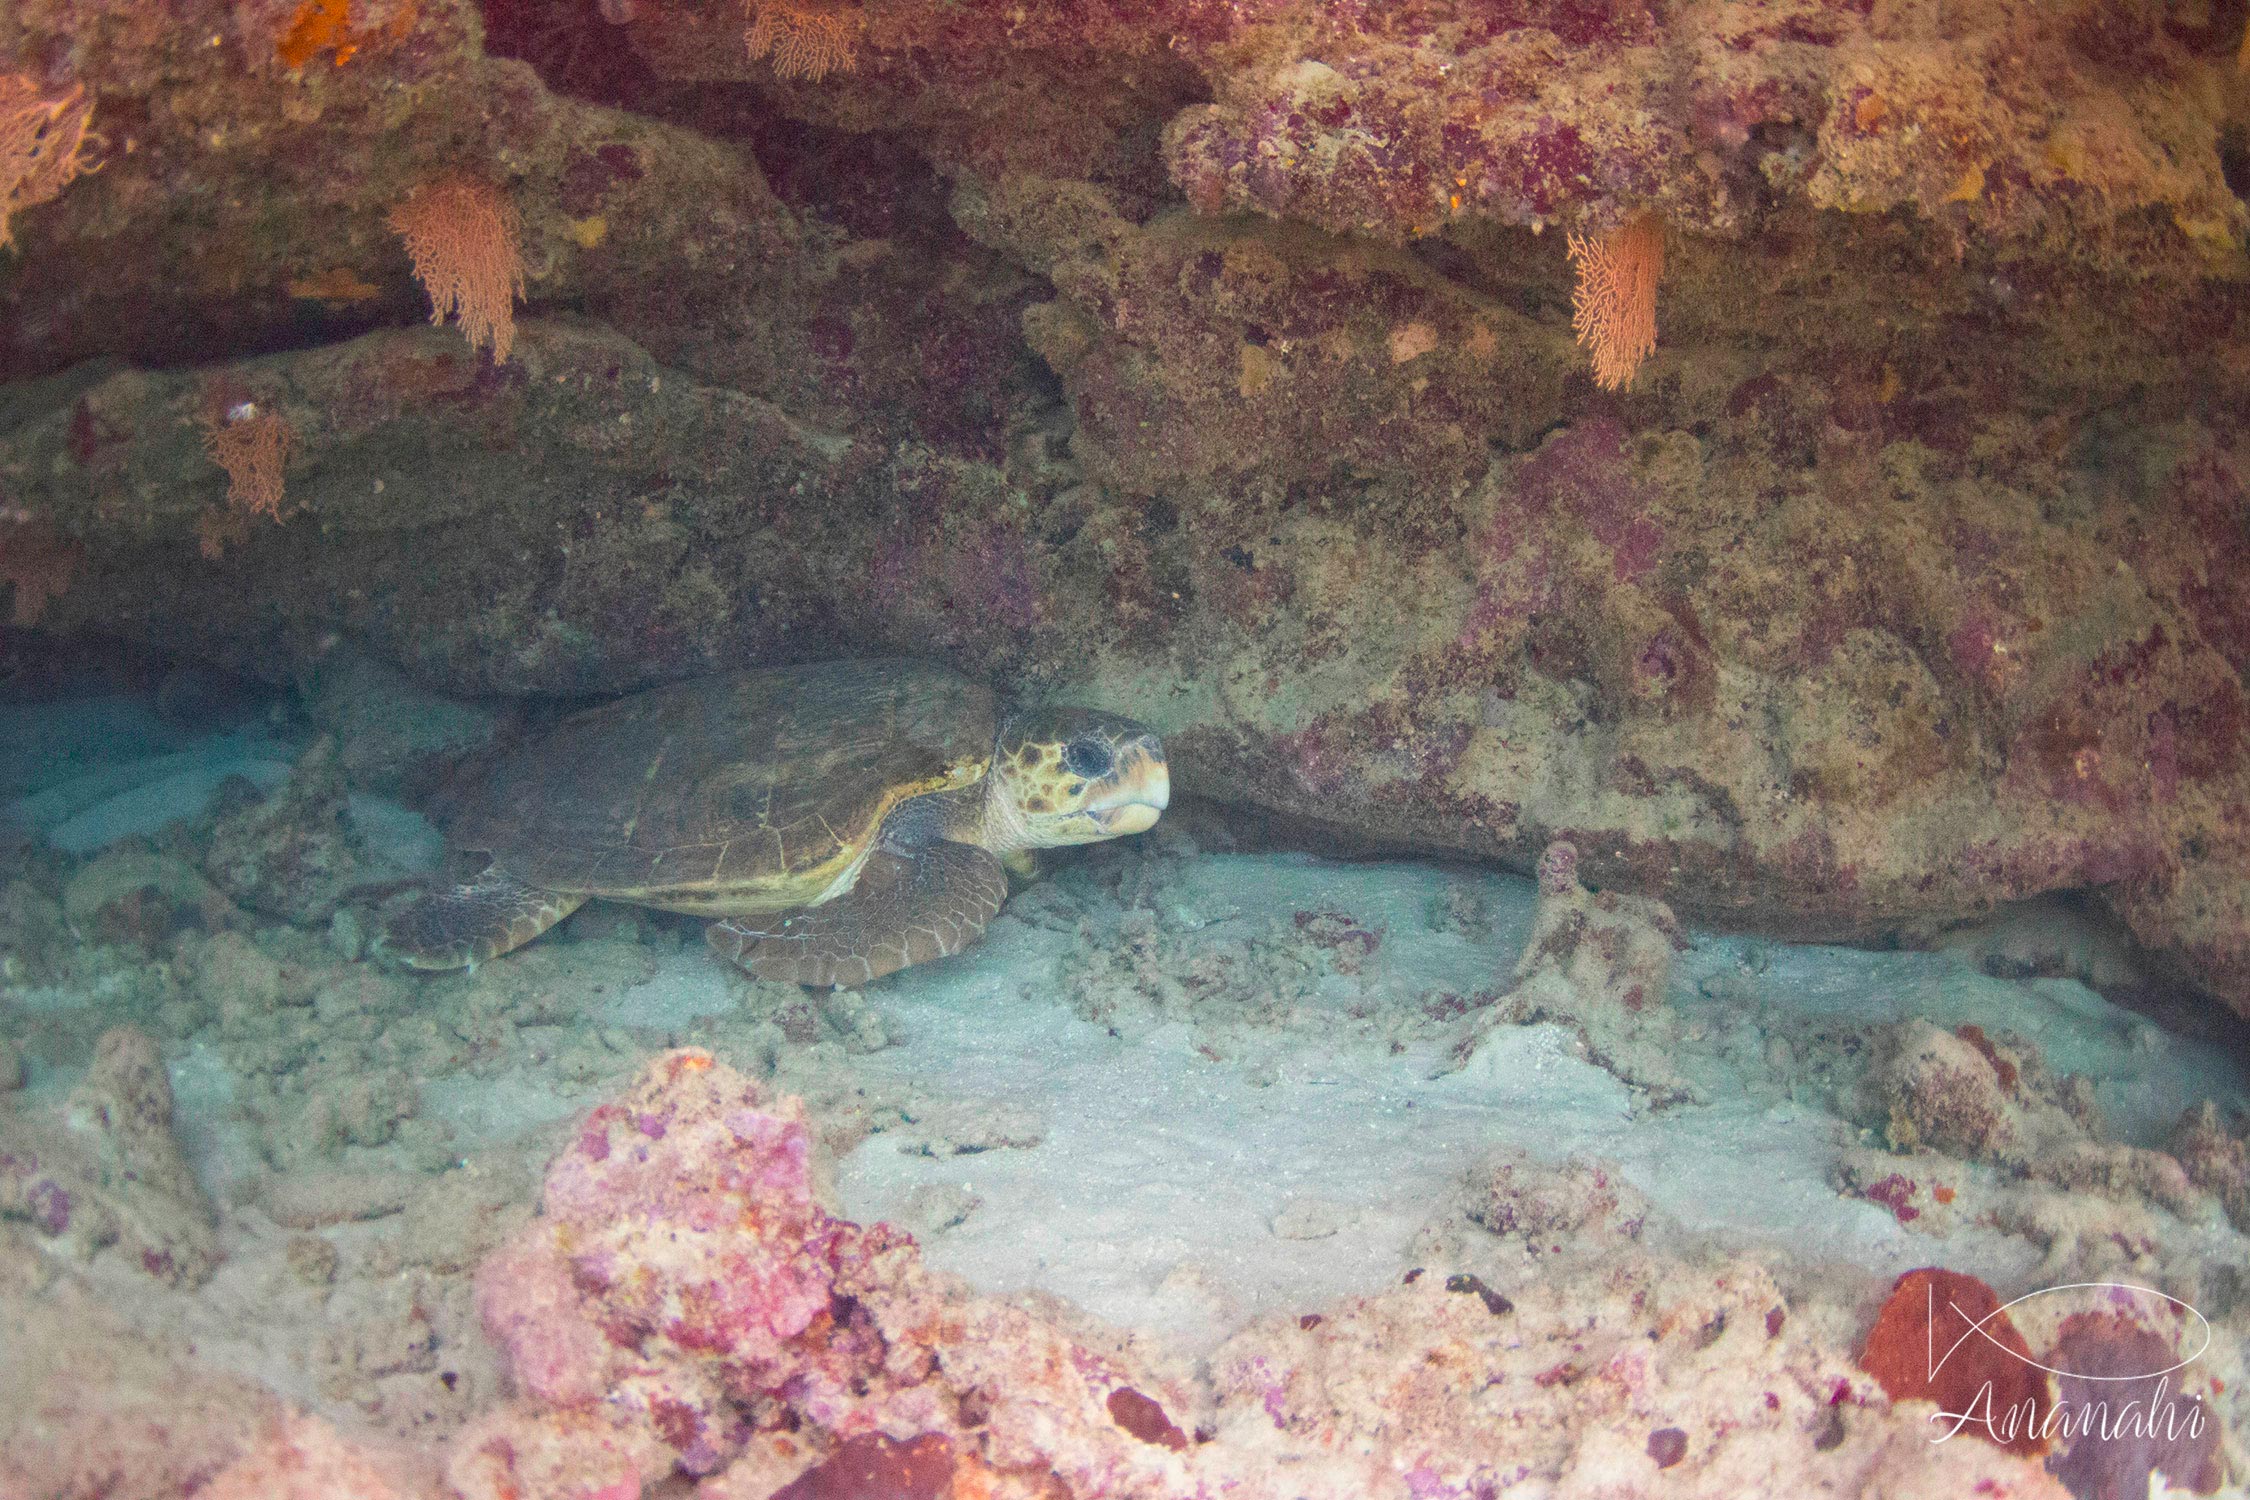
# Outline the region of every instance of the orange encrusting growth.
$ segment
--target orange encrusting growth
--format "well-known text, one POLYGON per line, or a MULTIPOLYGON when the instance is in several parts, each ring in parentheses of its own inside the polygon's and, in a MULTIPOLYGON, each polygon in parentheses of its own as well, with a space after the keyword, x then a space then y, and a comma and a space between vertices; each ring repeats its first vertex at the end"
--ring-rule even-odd
POLYGON ((350 0, 304 0, 293 14, 288 27, 276 46, 276 55, 286 68, 300 69, 323 50, 333 50, 335 67, 342 67, 358 49, 349 22, 350 0))
POLYGON ((1573 325, 1579 343, 1590 351, 1596 380, 1605 389, 1622 389, 1656 345, 1655 301, 1665 253, 1662 222, 1643 214, 1601 238, 1570 234, 1566 244, 1578 277, 1573 296, 1573 325))
POLYGON ((2009 1319, 1993 1289, 1974 1276, 1938 1268, 1922 1268, 1902 1274, 1869 1332, 1857 1360, 1894 1401, 1929 1400, 1939 1408, 1932 1420, 1940 1433, 1965 1428, 2020 1456, 2035 1457, 2050 1446, 2045 1422, 2054 1400, 2046 1371, 2034 1362, 2026 1340, 2009 1319))
POLYGON ((347 267, 340 266, 288 280, 285 290, 292 299, 313 300, 334 304, 350 304, 374 300, 380 295, 380 288, 368 283, 347 267))
POLYGON ((473 348, 489 346, 495 363, 506 362, 513 344, 513 302, 524 293, 524 271, 520 248, 520 218, 512 203, 493 186, 456 176, 419 187, 391 212, 389 223, 402 237, 416 275, 431 298, 433 324, 455 316, 473 348))
POLYGON ((388 18, 372 25, 364 13, 355 25, 352 0, 301 0, 273 44, 276 58, 288 70, 302 69, 323 52, 331 53, 333 66, 340 68, 367 47, 399 43, 413 31, 417 16, 416 0, 394 0, 388 18))
POLYGON ((856 42, 862 22, 858 15, 794 0, 747 0, 752 20, 744 36, 750 58, 768 57, 777 76, 817 81, 831 72, 851 72, 856 66, 856 42))
POLYGON ((20 75, 0 75, 0 248, 12 244, 11 218, 19 210, 53 199, 72 179, 91 170, 83 160, 92 105, 79 84, 54 97, 43 95, 30 78, 20 75))

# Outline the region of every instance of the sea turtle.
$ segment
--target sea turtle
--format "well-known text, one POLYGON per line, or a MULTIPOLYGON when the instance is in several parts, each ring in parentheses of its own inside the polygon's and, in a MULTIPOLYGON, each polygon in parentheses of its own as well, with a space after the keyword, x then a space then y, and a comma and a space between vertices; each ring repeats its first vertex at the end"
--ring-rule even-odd
POLYGON ((426 896, 391 923, 382 944, 392 958, 419 969, 466 968, 529 942, 593 896, 719 919, 705 930, 712 948, 758 977, 829 987, 864 983, 908 965, 956 953, 978 939, 1009 893, 1004 864, 1026 870, 1029 849, 1094 842, 1151 828, 1168 802, 1167 760, 1157 735, 1127 718, 1078 708, 1010 709, 990 690, 937 666, 889 659, 738 671, 653 689, 566 718, 498 763, 467 798, 448 833, 453 849, 488 861, 468 882, 426 896))

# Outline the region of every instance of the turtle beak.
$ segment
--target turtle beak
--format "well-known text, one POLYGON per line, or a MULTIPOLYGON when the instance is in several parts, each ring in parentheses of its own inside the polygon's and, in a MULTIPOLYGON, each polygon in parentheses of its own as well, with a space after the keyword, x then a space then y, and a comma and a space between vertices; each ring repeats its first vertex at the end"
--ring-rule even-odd
POLYGON ((1152 734, 1145 734, 1119 747, 1112 789, 1088 808, 1108 836, 1139 834, 1154 826, 1169 800, 1168 768, 1161 742, 1152 734))

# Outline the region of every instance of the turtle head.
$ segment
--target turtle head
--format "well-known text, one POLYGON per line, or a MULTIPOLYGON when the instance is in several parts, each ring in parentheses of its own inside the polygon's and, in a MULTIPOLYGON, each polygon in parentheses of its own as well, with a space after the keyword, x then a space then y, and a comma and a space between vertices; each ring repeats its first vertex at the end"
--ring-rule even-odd
POLYGON ((1121 716, 1077 708, 1045 708, 1011 718, 998 739, 992 773, 994 794, 1017 847, 1047 847, 1086 843, 1144 831, 1155 824, 1169 797, 1166 757, 1159 737, 1145 726, 1121 716))

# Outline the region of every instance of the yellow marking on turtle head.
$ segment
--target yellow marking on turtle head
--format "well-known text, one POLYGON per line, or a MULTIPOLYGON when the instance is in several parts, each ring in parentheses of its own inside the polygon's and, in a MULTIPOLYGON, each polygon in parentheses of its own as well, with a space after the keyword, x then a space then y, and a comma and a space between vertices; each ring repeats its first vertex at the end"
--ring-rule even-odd
POLYGON ((1153 825, 1168 802, 1169 788, 1161 742, 1144 725, 1113 715, 1066 707, 1038 711, 1013 720, 1004 734, 1006 756, 995 795, 1012 804, 1023 823, 1015 838, 1026 847, 1083 843, 1142 831, 1153 825))

